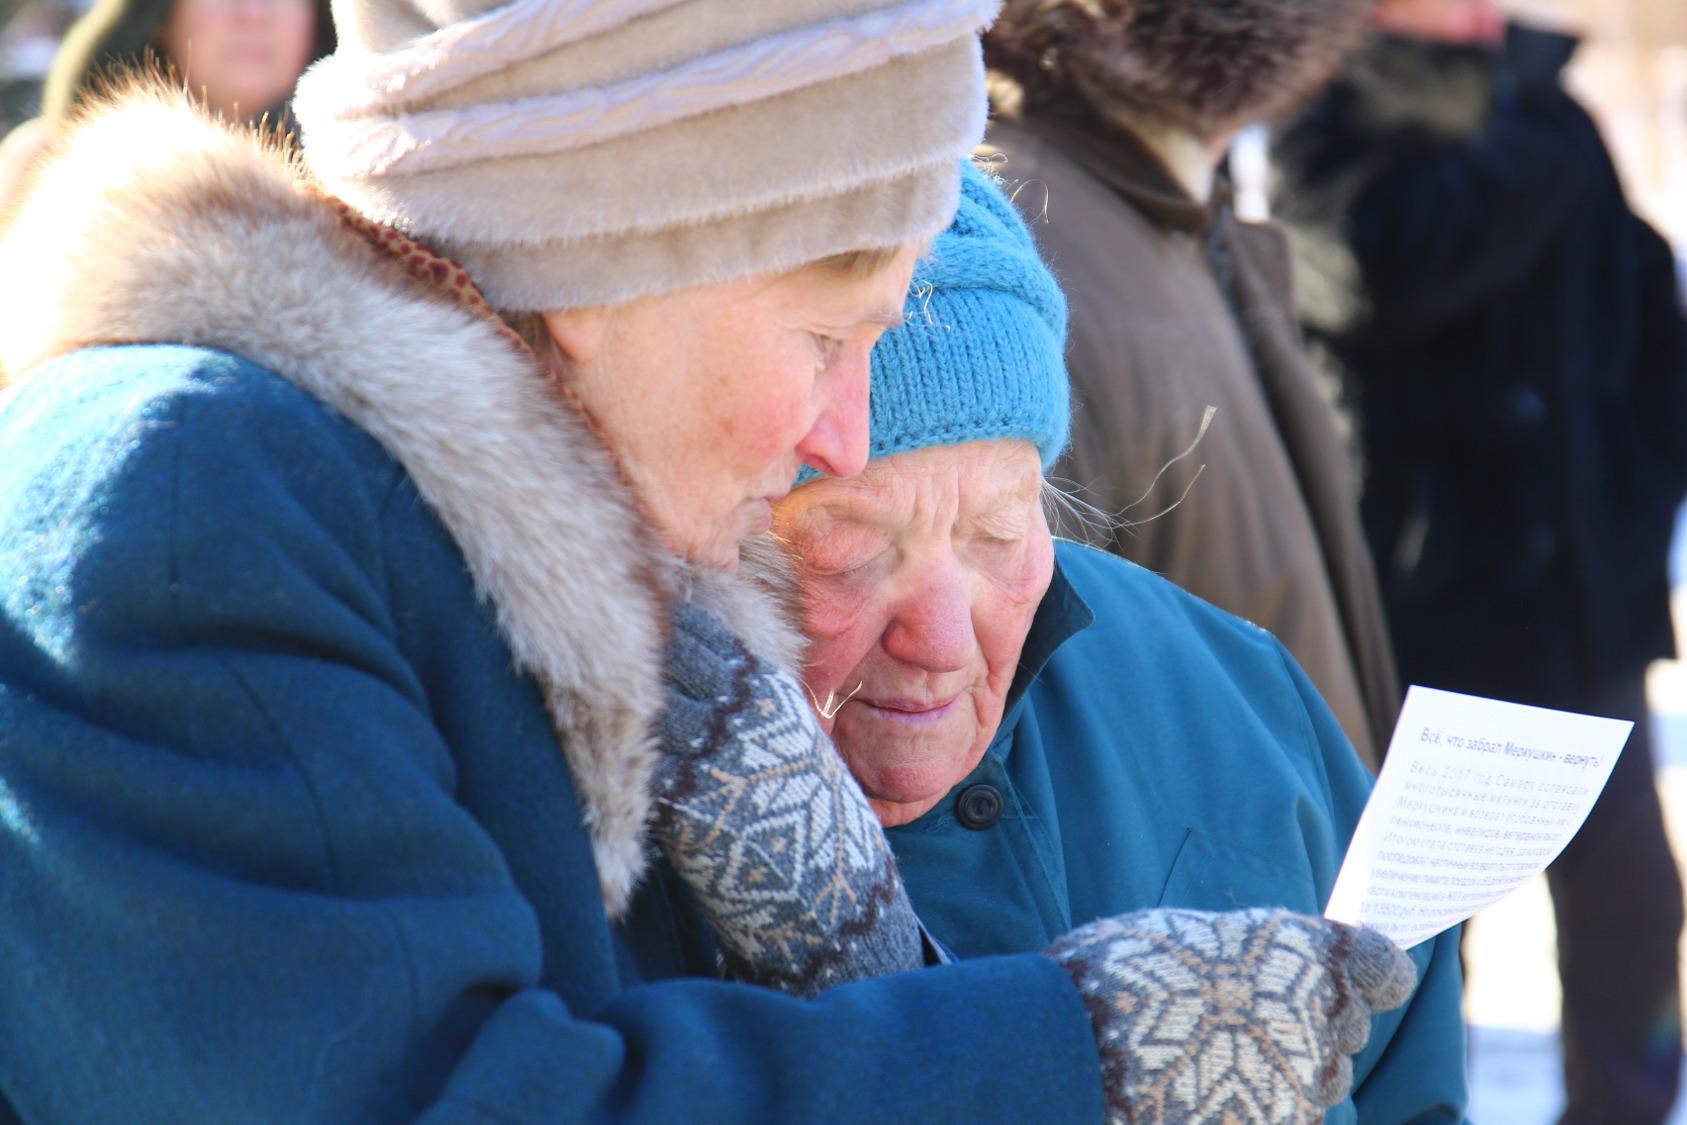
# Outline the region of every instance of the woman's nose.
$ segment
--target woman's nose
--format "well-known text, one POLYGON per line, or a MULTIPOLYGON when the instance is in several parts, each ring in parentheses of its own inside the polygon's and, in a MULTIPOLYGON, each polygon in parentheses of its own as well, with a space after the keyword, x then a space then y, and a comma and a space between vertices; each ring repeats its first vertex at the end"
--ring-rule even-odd
POLYGON ((900 661, 933 673, 958 671, 968 666, 978 646, 973 628, 970 599, 958 575, 949 575, 923 585, 919 591, 903 599, 885 633, 884 646, 888 654, 900 661))
POLYGON ((868 459, 869 428, 870 349, 851 344, 847 355, 839 358, 819 379, 818 393, 822 396, 822 406, 816 422, 797 447, 797 452, 804 464, 833 477, 850 477, 861 473, 868 459))

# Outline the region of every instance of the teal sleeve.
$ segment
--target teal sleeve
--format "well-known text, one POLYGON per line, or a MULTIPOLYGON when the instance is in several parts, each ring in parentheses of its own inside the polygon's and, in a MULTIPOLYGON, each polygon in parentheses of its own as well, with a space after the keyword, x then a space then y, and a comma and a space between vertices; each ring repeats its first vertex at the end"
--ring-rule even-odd
MULTIPOLYGON (((1407 950, 1419 971, 1419 984, 1406 1005, 1374 1018, 1370 1042, 1354 1059, 1355 1084, 1351 1102, 1328 1115, 1331 1123, 1356 1120, 1367 1123, 1463 1123, 1467 1100, 1466 1069, 1466 1031, 1462 1014, 1462 976, 1459 958, 1458 927, 1407 950)), ((1305 706, 1329 788, 1332 817, 1339 840, 1350 840, 1374 783, 1315 687, 1285 650, 1281 654, 1305 706)), ((1321 895, 1327 902, 1336 871, 1318 872, 1321 895)))
MULTIPOLYGON (((489 833, 456 799, 456 758, 398 646, 385 575, 411 561, 383 557, 381 506, 401 476, 367 438, 278 380, 231 359, 171 374, 86 375, 80 392, 23 390, 0 407, 0 695, 0 1119, 76 1122, 746 1120, 1101 1119, 1097 1051, 1083 1003, 1058 966, 1036 954, 944 966, 849 986, 811 1003, 715 980, 677 980, 617 989, 590 1012, 537 985, 546 967, 538 918, 489 833)), ((579 927, 605 926, 595 886, 581 893, 579 927)))

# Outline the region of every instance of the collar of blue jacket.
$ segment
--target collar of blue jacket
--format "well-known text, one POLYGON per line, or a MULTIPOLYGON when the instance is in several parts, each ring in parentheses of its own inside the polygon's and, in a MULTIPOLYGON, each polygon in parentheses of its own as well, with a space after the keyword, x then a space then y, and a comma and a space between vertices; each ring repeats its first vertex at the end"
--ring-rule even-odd
POLYGON ((1027 690, 1061 646, 1095 622, 1095 614, 1066 576, 1057 555, 1050 585, 1035 614, 1021 652, 1019 666, 1005 702, 1003 720, 992 742, 992 753, 1003 740, 1003 732, 1011 731, 1027 690))

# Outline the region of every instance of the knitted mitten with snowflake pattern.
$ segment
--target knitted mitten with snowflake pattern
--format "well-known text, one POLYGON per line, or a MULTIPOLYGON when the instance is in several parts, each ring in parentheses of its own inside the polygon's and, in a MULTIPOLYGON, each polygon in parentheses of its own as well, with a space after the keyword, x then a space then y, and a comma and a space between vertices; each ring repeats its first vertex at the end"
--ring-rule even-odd
POLYGON ((711 925, 735 977, 805 996, 848 981, 919 967, 925 963, 921 932, 879 821, 816 719, 797 680, 756 657, 717 620, 690 604, 674 609, 674 634, 666 654, 667 707, 661 726, 662 758, 657 770, 654 836, 711 925))
POLYGON ((1416 967, 1401 949, 1375 931, 1269 909, 1219 914, 1166 908, 1101 920, 1079 928, 1044 951, 1067 969, 1085 999, 1098 1037, 1110 1122, 1155 1123, 1210 1121, 1277 1124, 1322 1122, 1325 1110, 1345 1099, 1352 1081, 1351 1058, 1368 1040, 1372 1015, 1402 1005, 1416 984, 1416 967))

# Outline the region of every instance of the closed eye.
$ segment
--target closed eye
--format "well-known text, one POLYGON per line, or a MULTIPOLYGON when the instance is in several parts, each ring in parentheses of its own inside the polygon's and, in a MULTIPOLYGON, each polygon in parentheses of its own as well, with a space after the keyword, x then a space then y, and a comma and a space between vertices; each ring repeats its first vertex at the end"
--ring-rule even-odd
POLYGON ((816 332, 809 333, 816 350, 817 362, 822 368, 829 367, 834 363, 848 342, 847 338, 816 332))
POLYGON ((881 557, 882 552, 866 556, 847 559, 833 558, 803 558, 801 568, 814 578, 828 578, 845 577, 861 571, 881 557))

